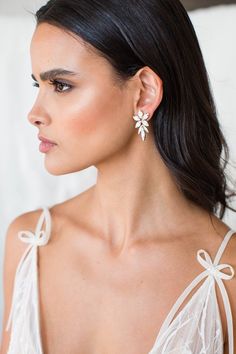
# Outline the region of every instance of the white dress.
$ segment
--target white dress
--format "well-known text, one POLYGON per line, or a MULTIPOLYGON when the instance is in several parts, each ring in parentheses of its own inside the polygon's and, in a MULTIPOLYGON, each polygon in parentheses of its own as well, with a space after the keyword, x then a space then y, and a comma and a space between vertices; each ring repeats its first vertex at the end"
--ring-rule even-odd
MULTIPOLYGON (((196 258, 200 263, 204 269, 186 288, 176 301, 162 325, 151 350, 146 354, 223 354, 223 334, 219 308, 216 295, 215 286, 218 285, 222 296, 226 314, 229 349, 229 354, 234 354, 233 329, 232 313, 228 296, 224 284, 223 280, 231 280, 234 276, 234 270, 232 266, 228 264, 218 264, 228 242, 235 231, 230 229, 226 234, 219 248, 213 262, 210 256, 205 250, 201 249, 197 251, 196 258), (181 311, 175 316, 178 309, 187 296, 204 277, 205 279, 181 311), (228 268, 231 274, 226 274, 222 270, 228 268)), ((9 346, 7 354, 43 354, 42 344, 40 330, 40 323, 38 293, 38 277, 37 254, 38 247, 46 245, 50 239, 51 227, 51 217, 48 207, 42 207, 43 211, 39 219, 34 233, 27 231, 21 231, 17 234, 22 241, 29 244, 28 248, 24 252, 16 270, 11 308, 6 328, 7 332, 11 326, 11 333, 9 346), (46 226, 44 231, 42 228, 44 221, 46 226)))

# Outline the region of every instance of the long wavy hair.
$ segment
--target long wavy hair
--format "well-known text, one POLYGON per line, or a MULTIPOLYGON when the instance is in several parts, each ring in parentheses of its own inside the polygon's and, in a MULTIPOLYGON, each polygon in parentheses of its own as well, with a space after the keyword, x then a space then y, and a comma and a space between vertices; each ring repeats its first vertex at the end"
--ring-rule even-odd
POLYGON ((75 34, 91 46, 113 66, 115 75, 119 84, 128 80, 143 66, 148 66, 163 80, 163 100, 154 113, 152 121, 156 148, 173 177, 178 187, 187 198, 210 213, 218 214, 221 220, 224 216, 226 207, 236 212, 228 203, 228 200, 236 195, 235 190, 231 190, 227 183, 226 167, 229 162, 229 149, 218 120, 208 75, 196 33, 187 12, 181 2, 176 0, 50 0, 34 14, 37 24, 46 23, 56 26, 71 34, 75 34))

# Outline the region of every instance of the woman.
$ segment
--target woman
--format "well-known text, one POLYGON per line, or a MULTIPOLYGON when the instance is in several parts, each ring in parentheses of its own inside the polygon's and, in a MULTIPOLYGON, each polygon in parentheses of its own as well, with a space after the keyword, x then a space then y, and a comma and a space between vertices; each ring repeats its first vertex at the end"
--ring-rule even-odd
POLYGON ((236 299, 235 261, 236 243, 236 232, 222 221, 226 208, 233 210, 226 201, 235 193, 227 194, 225 168, 228 161, 228 148, 219 124, 202 55, 196 35, 187 13, 178 0, 128 0, 124 2, 112 0, 51 0, 36 13, 37 24, 31 43, 32 76, 39 91, 36 101, 29 114, 29 121, 39 129, 40 151, 45 154, 45 168, 54 176, 80 171, 92 165, 98 169, 97 183, 86 191, 62 203, 21 215, 12 222, 7 231, 4 268, 5 309, 4 314, 4 329, 1 354, 23 354, 27 353, 62 354, 67 353, 78 354, 158 354, 162 353, 197 354, 235 353, 236 299), (221 156, 224 147, 225 161, 221 156))

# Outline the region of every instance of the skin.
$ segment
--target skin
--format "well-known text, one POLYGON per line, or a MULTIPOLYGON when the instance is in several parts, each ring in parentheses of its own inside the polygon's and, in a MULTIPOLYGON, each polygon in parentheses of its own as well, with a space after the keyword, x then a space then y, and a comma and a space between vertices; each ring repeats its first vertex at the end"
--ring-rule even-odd
MULTIPOLYGON (((79 351, 85 354, 147 353, 151 349, 159 329, 171 307, 183 290, 203 269, 194 256, 199 248, 204 248, 213 256, 229 227, 212 214, 212 221, 209 214, 186 199, 178 189, 169 171, 163 162, 154 144, 152 117, 163 96, 163 83, 160 77, 147 66, 139 70, 133 78, 121 85, 114 80, 114 71, 109 62, 83 43, 81 39, 44 22, 35 29, 30 48, 33 73, 39 85, 38 96, 28 116, 29 121, 38 128, 40 134, 57 143, 55 147, 45 154, 45 168, 54 176, 80 171, 93 165, 98 172, 96 185, 73 198, 51 208, 54 227, 50 243, 40 250, 42 335, 45 352, 62 354, 65 346, 71 354, 79 351), (76 72, 78 76, 71 77, 61 76, 56 79, 62 79, 74 87, 71 91, 57 93, 49 82, 40 80, 41 73, 55 68, 62 68, 76 72), (149 113, 149 133, 144 143, 137 133, 132 117, 139 110, 149 113), (65 330, 61 322, 61 307, 64 312, 63 318, 67 325, 65 330), (60 294, 66 283, 67 294, 60 294), (60 275, 60 280, 55 280, 55 272, 60 275), (82 276, 78 270, 83 270, 82 276), (71 331, 76 335, 71 337, 71 331), (80 323, 76 324, 79 317, 80 323)), ((220 307, 225 332, 225 319, 222 309, 222 303, 219 296, 220 307)))
MULTIPOLYGON (((134 128, 135 123, 131 116, 140 109, 150 114, 150 121, 155 110, 162 100, 163 89, 161 79, 148 67, 141 69, 126 85, 122 90, 119 86, 114 86, 112 69, 106 60, 99 56, 91 54, 78 40, 56 27, 46 24, 40 24, 36 30, 32 39, 31 48, 32 70, 40 86, 39 92, 34 105, 28 115, 28 120, 38 128, 40 134, 59 144, 45 155, 45 166, 50 174, 59 175, 80 171, 93 165, 98 169, 98 176, 96 186, 92 191, 93 199, 91 213, 97 216, 104 239, 111 245, 113 250, 121 254, 132 244, 141 239, 143 234, 154 230, 158 238, 178 234, 189 233, 196 216, 209 220, 208 215, 188 201, 184 197, 177 188, 169 172, 162 161, 154 144, 153 131, 149 133, 145 142, 142 142, 140 136, 134 128), (72 91, 65 93, 56 93, 51 85, 47 82, 40 82, 38 73, 60 67, 78 72, 80 76, 69 81, 75 86, 72 91)), ((149 236, 145 235, 146 242, 149 236)))

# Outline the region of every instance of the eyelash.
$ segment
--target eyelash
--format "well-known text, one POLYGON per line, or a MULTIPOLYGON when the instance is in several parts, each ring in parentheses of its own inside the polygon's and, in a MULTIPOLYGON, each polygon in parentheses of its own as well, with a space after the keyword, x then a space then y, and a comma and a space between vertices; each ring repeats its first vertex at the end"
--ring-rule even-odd
MULTIPOLYGON (((56 80, 57 79, 51 80, 50 81, 50 85, 57 87, 55 86, 60 85, 67 86, 68 88, 68 89, 63 91, 57 90, 55 88, 55 92, 60 93, 64 93, 70 91, 72 88, 72 86, 64 82, 56 80)), ((39 84, 37 82, 33 82, 32 86, 33 85, 35 87, 39 87, 39 84)))

